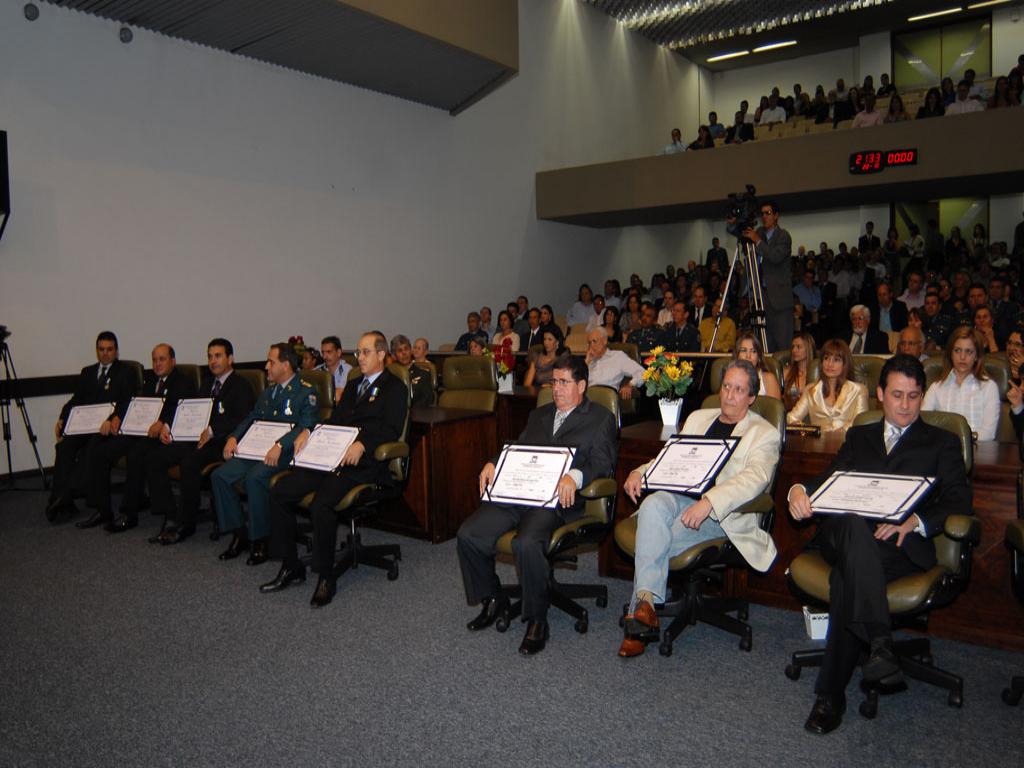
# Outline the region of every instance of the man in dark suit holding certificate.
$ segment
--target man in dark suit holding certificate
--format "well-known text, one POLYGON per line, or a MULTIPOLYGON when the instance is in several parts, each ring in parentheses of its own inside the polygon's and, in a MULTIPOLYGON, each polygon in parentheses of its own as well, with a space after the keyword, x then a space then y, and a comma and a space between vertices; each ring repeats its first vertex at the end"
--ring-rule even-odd
POLYGON ((259 565, 267 561, 267 541, 270 532, 269 485, 271 477, 286 468, 291 460, 296 437, 316 424, 319 412, 316 390, 298 377, 298 357, 294 348, 286 343, 277 343, 270 347, 265 368, 270 383, 260 395, 253 410, 244 418, 226 440, 222 456, 227 462, 212 473, 211 482, 220 531, 234 533, 227 549, 218 556, 221 560, 234 559, 252 543, 247 565, 259 565), (235 456, 238 445, 254 422, 260 420, 292 423, 293 427, 273 444, 261 461, 235 456), (247 499, 248 525, 243 514, 239 494, 235 486, 240 480, 244 486, 247 499))
MULTIPOLYGON (((374 455, 379 445, 400 440, 406 420, 410 396, 406 384, 385 368, 388 347, 385 336, 375 331, 364 334, 359 340, 356 354, 361 375, 350 381, 326 424, 359 428, 359 432, 335 471, 327 472, 301 468, 278 480, 271 493, 271 556, 283 560, 277 578, 259 587, 262 593, 275 592, 305 580, 305 567, 299 562, 296 546, 296 522, 294 506, 312 491, 316 492, 310 510, 314 528, 312 569, 320 576, 310 606, 318 609, 330 603, 336 591, 334 565, 338 520, 334 507, 352 489, 360 484, 371 483, 383 486, 393 482, 385 462, 377 461, 374 455)), ((306 429, 295 440, 295 452, 300 451, 310 434, 306 429)))
MULTIPOLYGON (((144 489, 146 460, 149 454, 159 446, 160 431, 172 420, 179 399, 194 396, 194 383, 177 369, 175 351, 171 345, 162 342, 154 347, 151 354, 152 369, 145 374, 140 397, 164 399, 158 418, 149 425, 146 436, 119 434, 99 437, 90 450, 88 465, 89 504, 96 510, 92 517, 78 524, 83 529, 103 523, 108 533, 121 533, 136 527, 144 489), (126 458, 127 468, 125 484, 118 518, 113 520, 111 502, 111 471, 121 457, 126 458)), ((130 403, 125 403, 114 410, 119 422, 123 422, 130 403)))
POLYGON ((209 424, 197 442, 174 442, 170 424, 165 424, 159 437, 162 446, 150 453, 145 470, 153 514, 164 515, 164 527, 159 534, 150 538, 149 542, 167 545, 179 543, 194 534, 200 499, 201 474, 204 467, 221 460, 227 437, 253 409, 256 398, 250 383, 233 372, 233 346, 227 339, 216 338, 209 343, 207 352, 209 373, 202 381, 197 397, 213 399, 209 424), (168 469, 178 465, 180 476, 180 510, 176 510, 168 469))
POLYGON ((119 409, 126 408, 137 387, 134 371, 118 360, 118 341, 114 332, 104 331, 98 334, 95 349, 98 363, 82 368, 72 396, 64 405, 55 426, 56 445, 54 470, 50 497, 45 511, 49 522, 56 522, 61 513, 78 514, 72 498, 72 487, 77 465, 84 472, 87 462, 86 448, 94 441, 95 435, 64 435, 63 431, 73 407, 82 405, 115 404, 115 410, 101 427, 100 436, 116 434, 121 420, 116 415, 119 409))
POLYGON ((884 412, 883 421, 851 428, 833 464, 820 476, 803 485, 793 485, 788 494, 790 514, 797 520, 807 519, 814 512, 809 498, 835 470, 936 477, 936 487, 904 522, 898 525, 877 523, 854 514, 821 516, 813 543, 832 566, 830 581, 830 615, 825 655, 816 686, 817 700, 804 727, 813 732, 826 733, 839 726, 845 707, 845 690, 862 651, 870 653, 861 670, 865 681, 898 684, 903 676, 893 649, 885 585, 896 578, 929 569, 937 563, 932 537, 942 532, 945 519, 951 514, 970 515, 971 495, 959 440, 951 433, 918 419, 924 395, 925 372, 918 358, 899 353, 885 362, 876 393, 884 412))
MULTIPOLYGON (((527 656, 543 650, 548 634, 547 614, 548 608, 547 587, 549 568, 545 553, 551 535, 558 527, 583 515, 584 501, 575 493, 596 478, 613 476, 617 453, 616 421, 607 409, 586 399, 588 368, 584 362, 566 355, 555 361, 552 380, 553 402, 532 411, 517 444, 567 446, 577 448, 571 468, 558 483, 559 505, 554 509, 532 506, 483 502, 476 512, 463 523, 458 532, 457 548, 467 599, 470 604, 482 603, 481 613, 467 625, 470 630, 481 630, 491 625, 508 605, 495 570, 495 550, 498 539, 509 530, 518 530, 512 546, 522 588, 523 616, 528 628, 519 650, 527 656)), ((484 465, 479 480, 481 496, 494 479, 495 462, 484 465)))

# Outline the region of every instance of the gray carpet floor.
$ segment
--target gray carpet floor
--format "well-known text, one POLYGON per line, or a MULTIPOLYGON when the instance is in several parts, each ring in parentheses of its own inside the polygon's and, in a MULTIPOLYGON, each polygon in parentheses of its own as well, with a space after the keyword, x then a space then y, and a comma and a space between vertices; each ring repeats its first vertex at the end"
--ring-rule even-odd
MULTIPOLYGON (((216 559, 225 542, 211 543, 206 530, 182 545, 166 548, 145 543, 158 522, 146 515, 140 528, 120 536, 45 523, 41 493, 0 493, 0 766, 584 765, 869 766, 1024 765, 1024 706, 1010 709, 998 699, 1012 672, 1024 674, 1024 656, 949 641, 935 643, 936 662, 965 676, 965 708, 950 709, 942 692, 912 682, 908 691, 882 699, 878 719, 869 722, 856 714, 856 682, 850 686, 852 708, 838 732, 818 738, 801 729, 813 699, 813 672, 792 683, 782 673, 790 652, 808 646, 800 615, 753 605, 754 651, 741 653, 733 639, 704 626, 685 631, 669 659, 650 651, 634 660, 618 659, 618 613, 630 585, 609 580, 610 606, 592 610, 589 634, 574 633, 571 619, 552 611, 552 638, 543 654, 529 659, 516 654, 524 626, 516 623, 509 632, 468 633, 463 625, 476 612, 464 603, 453 541, 438 545, 368 531, 367 541, 400 540, 404 556, 399 580, 390 583, 380 571, 362 568, 345 576, 333 604, 317 612, 308 607, 312 584, 262 596, 256 587, 276 574, 276 563, 255 567, 216 559)), ((565 580, 596 580, 596 557, 590 554, 565 580)))

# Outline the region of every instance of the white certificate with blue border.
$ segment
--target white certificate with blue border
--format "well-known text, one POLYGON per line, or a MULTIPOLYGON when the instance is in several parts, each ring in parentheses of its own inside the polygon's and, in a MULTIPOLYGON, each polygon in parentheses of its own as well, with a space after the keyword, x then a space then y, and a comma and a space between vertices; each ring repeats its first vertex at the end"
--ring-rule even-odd
POLYGON ((935 485, 936 477, 892 475, 837 471, 832 474, 810 498, 813 513, 834 514, 851 514, 891 522, 901 522, 935 485))
POLYGON ((149 428, 158 420, 164 404, 164 399, 159 397, 133 397, 120 427, 121 435, 140 436, 147 437, 149 428))
POLYGON ((644 473, 643 486, 645 491, 660 490, 699 496, 711 485, 739 443, 741 438, 712 438, 701 436, 676 435, 669 439, 644 473))
POLYGON ((290 432, 294 425, 287 422, 259 420, 253 422, 236 447, 236 456, 240 458, 261 461, 265 459, 266 455, 278 440, 290 432))
POLYGON ((95 434, 99 433, 101 426, 113 413, 115 406, 112 402, 92 405, 81 405, 73 407, 70 412, 63 430, 63 435, 76 435, 95 434))
POLYGON ((493 481, 484 491, 483 498, 496 503, 516 504, 549 508, 555 508, 559 503, 557 487, 559 482, 571 469, 576 449, 571 447, 519 445, 508 444, 504 447, 497 463, 493 481))
POLYGON ((174 440, 180 442, 198 442, 202 434, 209 425, 213 404, 213 398, 188 398, 180 400, 177 406, 171 429, 171 435, 174 440))
POLYGON ((337 468, 351 445, 355 442, 359 432, 358 428, 345 426, 327 425, 322 424, 315 427, 309 438, 294 458, 292 462, 294 466, 329 472, 337 468))

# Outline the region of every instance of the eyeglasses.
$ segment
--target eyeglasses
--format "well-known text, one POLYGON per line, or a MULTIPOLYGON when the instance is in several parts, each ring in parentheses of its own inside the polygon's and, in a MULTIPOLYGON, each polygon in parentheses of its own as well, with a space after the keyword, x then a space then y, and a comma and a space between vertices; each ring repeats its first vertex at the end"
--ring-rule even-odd
POLYGON ((765 209, 760 212, 762 217, 765 216, 774 215, 775 211, 771 209, 765 209))
POLYGON ((1024 342, 1014 341, 1007 341, 1006 345, 1008 349, 1011 348, 1015 348, 1017 349, 1024 348, 1024 342))
POLYGON ((552 386, 569 386, 575 383, 571 378, 567 379, 557 378, 552 378, 552 386))

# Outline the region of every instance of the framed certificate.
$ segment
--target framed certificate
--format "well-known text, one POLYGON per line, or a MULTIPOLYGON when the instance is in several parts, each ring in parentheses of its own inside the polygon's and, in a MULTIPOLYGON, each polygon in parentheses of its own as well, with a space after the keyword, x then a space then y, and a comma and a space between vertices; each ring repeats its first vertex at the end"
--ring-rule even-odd
POLYGON ((836 514, 853 514, 890 522, 900 522, 910 514, 915 506, 927 495, 934 485, 936 478, 923 476, 889 475, 838 471, 832 474, 810 498, 813 513, 836 514))
POLYGON ((71 410, 63 431, 63 435, 82 435, 99 433, 101 425, 106 421, 113 412, 115 407, 114 403, 102 403, 102 404, 74 406, 71 410))
POLYGON ((557 486, 562 477, 569 471, 576 452, 576 448, 566 447, 515 445, 508 444, 504 447, 497 463, 493 481, 485 490, 483 497, 494 502, 553 508, 558 504, 557 486))
POLYGON ((175 441, 184 442, 197 442, 209 424, 213 406, 213 398, 191 398, 179 400, 171 428, 172 437, 175 441))
POLYGON ((293 424, 286 422, 256 420, 249 428, 237 446, 236 455, 240 458, 263 461, 267 453, 278 440, 292 430, 293 424))
POLYGON ((318 425, 312 432, 309 439, 292 461, 295 466, 324 471, 332 471, 338 467, 348 449, 356 439, 359 432, 358 428, 344 426, 326 425, 318 425))
POLYGON ((120 428, 121 435, 147 436, 149 428, 158 419, 164 403, 163 398, 149 397, 135 397, 131 400, 120 428))
POLYGON ((645 490, 663 490, 690 495, 700 496, 713 482, 739 443, 739 438, 714 438, 677 435, 669 439, 644 474, 643 481, 645 490))

